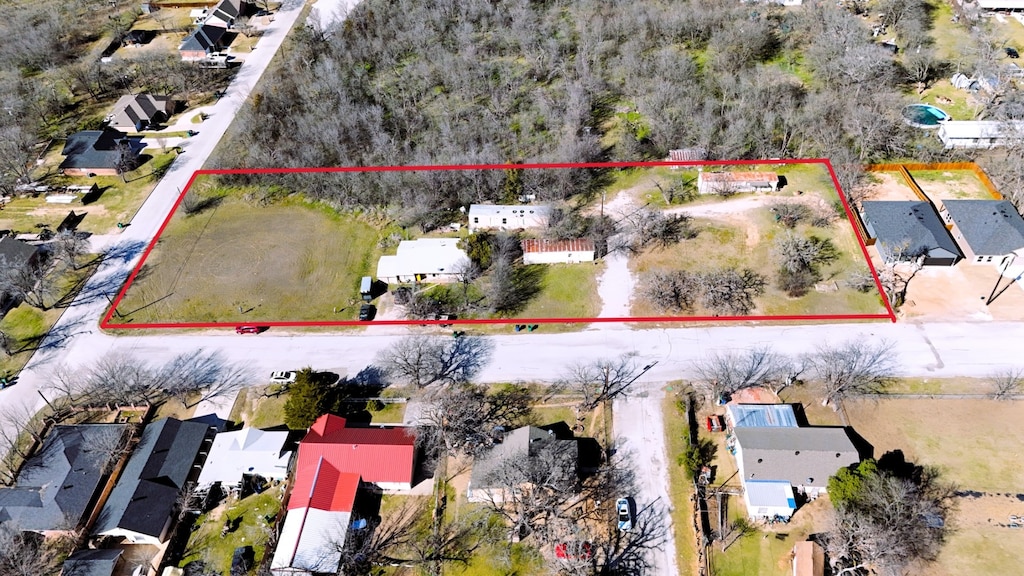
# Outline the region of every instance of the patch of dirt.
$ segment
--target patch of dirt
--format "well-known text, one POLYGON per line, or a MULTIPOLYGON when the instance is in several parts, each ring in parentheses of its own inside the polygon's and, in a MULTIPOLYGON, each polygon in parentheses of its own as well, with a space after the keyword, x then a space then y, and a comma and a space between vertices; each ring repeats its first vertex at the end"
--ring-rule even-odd
POLYGON ((858 187, 854 192, 855 197, 859 195, 865 200, 874 201, 911 201, 920 200, 913 190, 903 179, 901 175, 895 172, 874 172, 870 174, 875 181, 858 187))

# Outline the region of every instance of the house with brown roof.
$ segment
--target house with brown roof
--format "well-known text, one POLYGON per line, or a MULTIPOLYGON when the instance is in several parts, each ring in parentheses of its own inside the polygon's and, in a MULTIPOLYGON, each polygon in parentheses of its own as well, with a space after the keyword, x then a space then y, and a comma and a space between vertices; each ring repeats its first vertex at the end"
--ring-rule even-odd
POLYGON ((108 127, 125 132, 137 132, 145 130, 156 124, 166 122, 173 113, 174 103, 169 97, 146 94, 124 95, 116 102, 112 112, 107 118, 108 127))
POLYGON ((744 192, 773 192, 778 190, 780 179, 776 172, 756 171, 708 172, 700 171, 697 185, 699 194, 728 194, 744 192))
POLYGON ((543 264, 591 262, 595 260, 595 245, 592 240, 586 239, 552 240, 546 239, 523 239, 521 243, 524 264, 543 264))

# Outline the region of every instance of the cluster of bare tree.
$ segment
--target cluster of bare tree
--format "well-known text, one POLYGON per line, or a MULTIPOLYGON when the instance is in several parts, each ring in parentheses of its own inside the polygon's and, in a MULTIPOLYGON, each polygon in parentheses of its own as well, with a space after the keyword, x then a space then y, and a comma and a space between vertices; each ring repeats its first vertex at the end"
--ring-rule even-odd
POLYGON ((825 541, 834 574, 839 576, 867 573, 903 575, 908 566, 934 560, 950 531, 947 521, 953 509, 954 486, 940 481, 937 471, 905 462, 899 452, 886 454, 877 464, 870 460, 862 463, 854 470, 843 470, 829 481, 830 498, 835 487, 833 527, 826 535, 825 541))
POLYGON ((0 523, 0 576, 36 576, 40 574, 52 574, 60 572, 62 561, 74 547, 73 539, 59 537, 44 539, 41 535, 30 532, 21 532, 9 522, 0 523))
POLYGON ((249 381, 252 377, 249 367, 230 362, 219 352, 210 352, 201 349, 177 355, 165 364, 153 366, 140 357, 117 353, 102 357, 90 365, 73 368, 66 365, 57 366, 52 373, 51 386, 59 395, 50 403, 63 408, 84 404, 115 404, 128 405, 140 403, 152 403, 174 399, 189 407, 204 401, 223 397, 232 394, 249 381))
POLYGON ((423 335, 415 335, 402 338, 386 349, 381 350, 377 357, 377 363, 388 376, 420 388, 435 384, 462 384, 470 382, 488 362, 493 350, 493 343, 485 337, 469 335, 453 338, 446 338, 423 335))
POLYGON ((684 270, 654 270, 641 275, 641 292, 645 298, 659 309, 669 313, 690 313, 698 305, 715 315, 741 316, 749 314, 755 307, 755 298, 764 293, 767 282, 764 277, 752 270, 728 268, 706 272, 692 272, 684 270))
POLYGON ((896 357, 887 341, 869 342, 855 339, 838 344, 822 344, 813 351, 794 358, 774 352, 770 347, 758 347, 749 350, 711 353, 694 366, 698 387, 714 400, 729 395, 741 389, 756 386, 765 386, 777 393, 796 382, 803 374, 819 383, 822 404, 838 409, 838 402, 849 396, 881 392, 892 379, 896 366, 896 357))
POLYGON ((821 277, 820 267, 834 261, 839 257, 839 253, 830 239, 812 235, 806 237, 787 230, 784 234, 777 236, 773 248, 773 254, 779 265, 777 279, 778 287, 794 297, 803 296, 821 277))

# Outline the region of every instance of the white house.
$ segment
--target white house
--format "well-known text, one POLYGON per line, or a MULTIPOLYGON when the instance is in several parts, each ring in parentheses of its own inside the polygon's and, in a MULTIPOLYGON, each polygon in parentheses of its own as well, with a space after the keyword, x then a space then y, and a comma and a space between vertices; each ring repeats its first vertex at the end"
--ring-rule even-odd
POLYGON ((524 205, 495 205, 473 204, 469 210, 469 229, 471 233, 478 230, 495 229, 502 230, 531 229, 546 226, 550 215, 550 208, 546 206, 524 205))
POLYGON ((749 480, 744 483, 743 499, 747 509, 748 516, 753 519, 772 519, 776 517, 788 521, 796 509, 795 499, 792 486, 789 481, 749 480))
POLYGON ((757 171, 711 172, 701 171, 698 176, 698 193, 703 194, 712 194, 726 192, 736 193, 743 192, 758 192, 777 191, 779 184, 779 177, 775 172, 757 171))
POLYGON ((383 256, 379 259, 376 276, 381 280, 388 283, 402 283, 421 282, 444 283, 458 280, 458 274, 470 264, 467 254, 457 246, 458 238, 427 238, 413 241, 401 241, 396 254, 383 256))
POLYGON ((989 148, 1003 146, 1011 142, 1021 140, 1024 136, 1024 121, 1001 122, 997 121, 947 121, 940 124, 937 134, 947 149, 954 148, 989 148))
POLYGON ((287 478, 289 460, 292 452, 283 450, 288 437, 288 431, 270 431, 253 428, 245 428, 237 431, 219 433, 215 438, 198 479, 197 486, 201 488, 207 488, 218 482, 225 488, 230 488, 241 483, 244 475, 252 475, 274 480, 283 480, 287 478))
POLYGON ((524 264, 543 264, 591 262, 595 260, 595 246, 593 241, 588 239, 553 240, 541 239, 526 239, 521 241, 524 264))

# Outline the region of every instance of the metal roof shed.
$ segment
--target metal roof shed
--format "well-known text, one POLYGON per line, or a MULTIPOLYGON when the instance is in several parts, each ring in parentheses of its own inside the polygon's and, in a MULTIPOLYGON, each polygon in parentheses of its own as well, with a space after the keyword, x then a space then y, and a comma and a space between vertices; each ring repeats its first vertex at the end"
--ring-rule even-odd
POLYGON ((797 427, 798 425, 792 406, 788 404, 729 404, 726 408, 727 416, 731 425, 735 427, 797 427))

